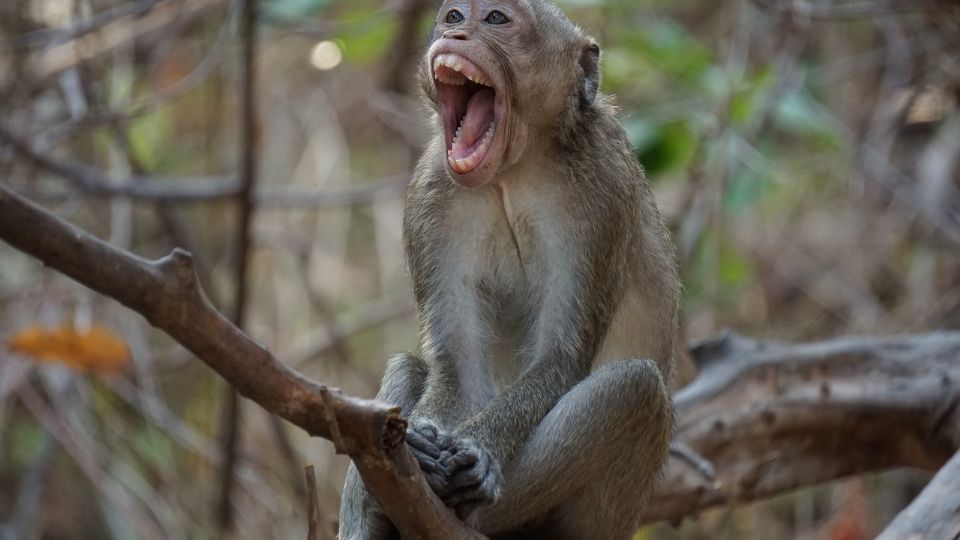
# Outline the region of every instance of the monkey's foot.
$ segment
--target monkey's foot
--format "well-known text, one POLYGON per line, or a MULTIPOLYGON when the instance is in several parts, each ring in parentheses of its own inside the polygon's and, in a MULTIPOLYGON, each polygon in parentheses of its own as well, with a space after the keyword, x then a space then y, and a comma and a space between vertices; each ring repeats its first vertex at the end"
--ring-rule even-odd
POLYGON ((499 498, 502 476, 498 461, 483 447, 471 439, 457 439, 453 436, 441 437, 441 460, 447 479, 447 491, 439 494, 446 505, 454 508, 459 518, 466 520, 480 507, 491 504, 499 498))

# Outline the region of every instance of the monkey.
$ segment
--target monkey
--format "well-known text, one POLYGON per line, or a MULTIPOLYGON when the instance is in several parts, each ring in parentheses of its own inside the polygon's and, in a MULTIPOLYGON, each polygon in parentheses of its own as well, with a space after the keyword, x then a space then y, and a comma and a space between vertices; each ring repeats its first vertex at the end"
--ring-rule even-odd
MULTIPOLYGON (((398 405, 409 420, 406 441, 432 490, 466 523, 492 538, 626 539, 638 529, 644 503, 661 475, 674 427, 669 388, 674 375, 681 289, 676 251, 654 201, 651 189, 610 99, 600 92, 600 48, 550 0, 447 0, 442 4, 420 71, 420 90, 432 112, 435 134, 416 166, 405 200, 403 240, 420 326, 420 354, 402 354, 389 359, 377 398, 398 405)), ((393 539, 397 534, 351 464, 341 498, 340 539, 393 539)))

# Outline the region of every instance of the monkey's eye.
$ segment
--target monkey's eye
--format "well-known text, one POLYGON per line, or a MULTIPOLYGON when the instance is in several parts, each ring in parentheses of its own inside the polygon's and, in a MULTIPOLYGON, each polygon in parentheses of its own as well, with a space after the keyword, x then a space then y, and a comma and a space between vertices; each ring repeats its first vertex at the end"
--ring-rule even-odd
POLYGON ((456 10, 451 10, 446 16, 445 20, 446 24, 458 24, 464 21, 464 17, 460 12, 456 10))
POLYGON ((488 24, 497 25, 505 24, 511 21, 500 11, 494 10, 488 14, 485 20, 488 24))

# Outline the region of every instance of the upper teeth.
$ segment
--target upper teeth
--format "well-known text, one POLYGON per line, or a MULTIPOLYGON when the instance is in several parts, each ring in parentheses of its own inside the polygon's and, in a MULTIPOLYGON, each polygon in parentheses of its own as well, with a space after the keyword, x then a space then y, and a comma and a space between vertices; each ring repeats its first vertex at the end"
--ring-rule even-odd
POLYGON ((445 67, 450 69, 463 75, 466 79, 478 84, 486 86, 492 86, 488 78, 474 65, 468 60, 456 54, 448 53, 450 54, 440 54, 435 57, 433 63, 433 70, 436 79, 444 83, 459 86, 464 84, 466 80, 462 79, 444 77, 436 71, 440 67, 445 67))

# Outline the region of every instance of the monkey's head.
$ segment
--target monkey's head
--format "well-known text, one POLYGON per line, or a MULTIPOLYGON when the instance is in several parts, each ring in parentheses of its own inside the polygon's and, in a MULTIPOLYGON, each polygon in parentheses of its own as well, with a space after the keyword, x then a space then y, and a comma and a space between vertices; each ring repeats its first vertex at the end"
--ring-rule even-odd
POLYGON ((583 110, 594 106, 599 85, 599 47, 568 19, 551 0, 446 0, 440 9, 421 75, 421 86, 439 116, 447 152, 447 168, 453 180, 463 187, 479 187, 487 184, 520 160, 532 141, 553 141, 558 132, 583 110))

